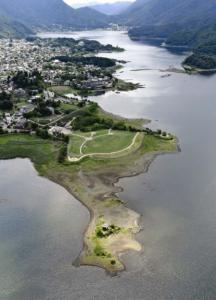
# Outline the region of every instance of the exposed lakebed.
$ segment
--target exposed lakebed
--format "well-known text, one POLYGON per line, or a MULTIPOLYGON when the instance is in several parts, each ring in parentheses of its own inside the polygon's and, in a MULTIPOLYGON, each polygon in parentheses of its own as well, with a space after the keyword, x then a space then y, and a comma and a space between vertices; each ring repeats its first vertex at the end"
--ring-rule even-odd
POLYGON ((165 49, 130 41, 128 37, 120 32, 97 32, 77 32, 75 36, 89 37, 126 48, 124 53, 103 55, 130 61, 118 74, 124 79, 131 79, 146 86, 147 88, 120 94, 111 93, 95 98, 105 110, 128 117, 141 117, 154 120, 152 126, 162 128, 176 134, 181 142, 182 153, 158 157, 152 164, 148 173, 132 178, 122 179, 119 184, 124 188, 121 198, 126 200, 129 207, 143 214, 142 224, 145 229, 137 236, 145 248, 141 254, 126 254, 128 270, 116 278, 107 277, 103 270, 92 267, 73 268, 70 263, 79 253, 82 246, 82 234, 89 220, 88 212, 82 205, 60 187, 37 176, 29 161, 25 160, 1 161, 0 199, 1 221, 1 242, 0 261, 2 277, 0 281, 1 299, 116 299, 179 299, 215 299, 216 288, 215 284, 216 252, 216 178, 215 153, 216 93, 215 88, 216 76, 205 77, 197 75, 193 76, 173 73, 168 77, 162 78, 161 69, 165 70, 172 66, 179 67, 184 55, 171 54, 165 49), (137 72, 131 70, 144 69, 137 72))

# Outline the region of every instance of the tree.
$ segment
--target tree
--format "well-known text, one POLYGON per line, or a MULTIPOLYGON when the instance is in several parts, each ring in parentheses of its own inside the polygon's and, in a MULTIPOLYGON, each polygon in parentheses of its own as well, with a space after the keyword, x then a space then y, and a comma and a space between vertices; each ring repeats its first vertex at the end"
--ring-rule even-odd
POLYGON ((9 93, 7 93, 4 91, 0 93, 0 109, 5 110, 12 110, 13 108, 12 95, 9 93))
POLYGON ((49 138, 49 134, 47 130, 46 129, 42 129, 38 128, 36 130, 36 134, 40 137, 44 139, 48 139, 49 138))
POLYGON ((60 149, 58 157, 58 161, 59 163, 63 163, 65 161, 67 154, 67 145, 65 142, 64 144, 60 149))

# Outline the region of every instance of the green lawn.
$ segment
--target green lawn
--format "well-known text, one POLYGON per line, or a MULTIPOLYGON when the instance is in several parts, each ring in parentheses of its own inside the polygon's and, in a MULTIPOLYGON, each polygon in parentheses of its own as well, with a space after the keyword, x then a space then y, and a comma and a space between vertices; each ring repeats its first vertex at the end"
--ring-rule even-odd
POLYGON ((74 135, 70 137, 70 141, 68 147, 68 151, 69 155, 80 155, 80 148, 83 142, 84 142, 84 138, 83 138, 76 136, 75 137, 74 135))
POLYGON ((84 154, 97 153, 107 153, 119 151, 129 146, 132 142, 133 138, 135 134, 131 132, 123 131, 113 131, 112 133, 114 134, 110 135, 109 136, 106 132, 103 136, 98 135, 90 141, 87 141, 84 147, 83 148, 83 152, 84 154))
POLYGON ((77 130, 78 131, 74 131, 74 135, 75 134, 85 137, 90 137, 91 136, 91 132, 84 132, 77 130))
POLYGON ((67 103, 61 103, 60 108, 60 110, 64 112, 64 111, 71 110, 77 110, 77 106, 73 104, 67 103))
POLYGON ((105 129, 103 130, 99 130, 95 132, 94 133, 94 137, 100 136, 103 135, 107 135, 109 132, 109 130, 105 129))
POLYGON ((119 151, 124 149, 131 145, 132 142, 135 135, 135 133, 124 131, 112 131, 112 134, 108 134, 109 130, 100 130, 92 133, 90 132, 83 132, 77 131, 70 137, 70 141, 68 147, 68 152, 71 156, 75 155, 77 156, 81 155, 80 150, 81 145, 85 142, 84 146, 82 148, 82 154, 101 153, 107 153, 119 151), (92 136, 92 140, 85 140, 85 139, 92 136))

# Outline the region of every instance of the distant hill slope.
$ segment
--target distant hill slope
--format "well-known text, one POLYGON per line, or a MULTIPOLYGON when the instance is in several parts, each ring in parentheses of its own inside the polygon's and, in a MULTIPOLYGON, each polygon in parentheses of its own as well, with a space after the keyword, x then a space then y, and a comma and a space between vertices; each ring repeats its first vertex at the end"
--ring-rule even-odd
POLYGON ((131 5, 121 17, 121 20, 129 25, 134 26, 139 26, 156 24, 160 25, 176 23, 181 24, 187 24, 206 25, 216 21, 216 1, 214 0, 150 0, 138 0, 131 5))
POLYGON ((28 25, 39 26, 47 26, 56 25, 64 27, 70 27, 78 29, 89 28, 105 27, 108 23, 108 17, 90 8, 86 8, 74 9, 65 3, 61 0, 0 0, 0 9, 7 15, 14 19, 22 22, 28 25))
POLYGON ((200 28, 188 29, 183 29, 173 33, 168 38, 166 42, 168 46, 182 46, 186 45, 193 50, 193 54, 186 59, 184 63, 185 66, 195 68, 206 70, 212 69, 216 72, 216 25, 205 26, 200 28))
POLYGON ((33 34, 33 32, 31 30, 21 23, 17 21, 12 20, 8 17, 5 16, 0 13, 0 38, 23 38, 29 35, 33 34))
POLYGON ((90 6, 91 7, 96 10, 104 14, 109 15, 116 15, 124 12, 131 4, 131 2, 127 1, 125 1, 123 2, 107 3, 101 4, 90 6))
POLYGON ((169 46, 186 46, 193 50, 193 54, 185 60, 184 65, 193 69, 206 70, 216 70, 216 0, 149 0, 138 0, 129 7, 125 13, 120 16, 121 23, 134 27, 129 30, 129 36, 134 39, 141 40, 148 38, 157 37, 165 38, 164 39, 169 46))

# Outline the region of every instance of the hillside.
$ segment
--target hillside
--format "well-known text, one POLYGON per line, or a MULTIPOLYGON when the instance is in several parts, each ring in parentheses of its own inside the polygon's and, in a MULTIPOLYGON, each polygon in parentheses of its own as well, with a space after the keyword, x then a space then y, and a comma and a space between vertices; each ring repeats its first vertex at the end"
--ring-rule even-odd
POLYGON ((104 14, 109 15, 116 15, 122 13, 130 6, 131 2, 127 1, 122 1, 124 2, 107 3, 90 6, 94 9, 104 14))
POLYGON ((31 30, 21 23, 17 21, 12 20, 9 18, 5 16, 0 14, 0 38, 22 38, 27 36, 33 33, 31 30))
POLYGON ((216 11, 216 2, 213 0, 180 0, 138 0, 130 6, 125 13, 121 15, 121 20, 129 25, 133 26, 156 25, 160 25, 171 24, 175 23, 187 25, 206 25, 210 24, 215 21, 216 11))
POLYGON ((108 21, 107 19, 108 17, 90 8, 81 8, 76 10, 66 4, 61 0, 0 0, 0 8, 4 13, 12 18, 30 26, 54 26, 52 25, 63 27, 65 28, 70 27, 78 29, 89 28, 105 27, 108 21))
POLYGON ((187 69, 191 68, 201 70, 212 70, 216 69, 216 1, 212 0, 208 0, 204 1, 200 0, 184 0, 180 1, 176 0, 138 0, 133 4, 132 4, 126 12, 120 16, 122 22, 133 27, 129 30, 129 35, 132 39, 139 40, 143 40, 151 38, 163 38, 167 46, 182 46, 187 47, 193 51, 193 54, 187 58, 183 64, 187 69))
POLYGON ((187 46, 193 50, 193 54, 187 58, 184 62, 184 66, 189 67, 201 69, 205 70, 216 69, 216 25, 212 25, 197 29, 183 30, 178 31, 168 37, 167 42, 166 40, 167 45, 183 46, 187 46))

